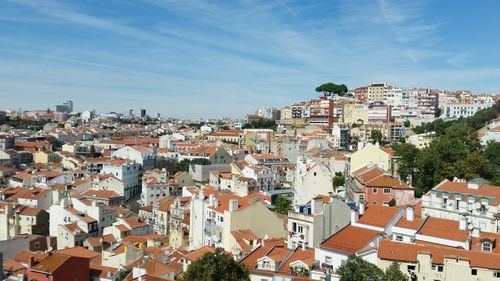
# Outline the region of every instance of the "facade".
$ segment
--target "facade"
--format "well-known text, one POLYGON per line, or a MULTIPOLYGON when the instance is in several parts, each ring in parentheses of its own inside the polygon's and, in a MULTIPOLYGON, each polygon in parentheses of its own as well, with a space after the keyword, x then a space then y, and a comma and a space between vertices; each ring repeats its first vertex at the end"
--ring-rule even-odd
POLYGON ((296 205, 293 211, 289 211, 287 225, 288 234, 287 236, 288 242, 287 244, 289 248, 294 249, 298 247, 304 247, 311 248, 319 246, 320 243, 333 234, 346 226, 350 223, 350 207, 345 203, 337 198, 325 196, 318 196, 312 199, 310 203, 302 205, 296 205))
POLYGON ((124 195, 127 199, 127 200, 136 195, 139 194, 140 189, 140 185, 141 165, 135 161, 121 160, 115 159, 117 160, 112 160, 106 163, 101 170, 101 174, 111 174, 123 182, 124 191, 124 195))
POLYGON ((480 179, 476 179, 466 182, 465 180, 455 179, 454 181, 444 180, 430 191, 422 197, 422 215, 459 221, 465 221, 472 226, 488 232, 500 233, 500 217, 497 216, 500 209, 500 187, 491 185, 487 181, 480 179))

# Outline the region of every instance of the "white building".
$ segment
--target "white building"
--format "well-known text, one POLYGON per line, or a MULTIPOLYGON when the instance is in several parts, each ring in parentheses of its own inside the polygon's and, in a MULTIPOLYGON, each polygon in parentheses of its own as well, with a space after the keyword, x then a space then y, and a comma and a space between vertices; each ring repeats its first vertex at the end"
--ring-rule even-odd
POLYGON ((453 181, 444 180, 430 191, 425 194, 422 198, 422 215, 459 221, 465 221, 472 226, 478 228, 482 231, 500 233, 500 218, 498 214, 500 210, 500 187, 491 185, 486 181, 482 179, 475 179, 467 182, 464 180, 456 179, 453 181))
POLYGON ((140 164, 144 170, 151 169, 155 168, 155 164, 157 149, 155 146, 148 146, 150 147, 142 146, 126 146, 117 150, 112 153, 112 157, 123 159, 127 159, 133 161, 140 164))
POLYGON ((304 246, 310 248, 319 246, 320 243, 330 236, 346 226, 350 223, 350 207, 345 203, 339 199, 327 196, 316 196, 310 203, 303 205, 296 205, 293 211, 288 211, 288 219, 287 223, 288 227, 288 247, 292 249, 304 246))
POLYGON ((276 180, 277 175, 271 170, 273 169, 263 166, 245 166, 242 171, 244 177, 251 178, 255 180, 257 184, 257 189, 262 192, 274 190, 276 184, 276 180))
POLYGON ((332 184, 332 178, 336 175, 334 171, 330 169, 330 165, 327 165, 316 159, 308 157, 299 157, 297 160, 297 164, 293 183, 294 193, 294 204, 304 204, 310 201, 318 195, 327 195, 334 192, 332 184))
POLYGON ((488 107, 484 104, 480 103, 449 103, 451 104, 446 104, 442 109, 442 113, 440 117, 440 118, 453 119, 464 118, 472 116, 477 112, 488 107))
POLYGON ((134 161, 115 159, 110 161, 103 165, 101 172, 101 174, 111 174, 123 182, 124 190, 124 194, 118 194, 125 196, 127 200, 136 195, 139 194, 140 183, 141 165, 134 161))

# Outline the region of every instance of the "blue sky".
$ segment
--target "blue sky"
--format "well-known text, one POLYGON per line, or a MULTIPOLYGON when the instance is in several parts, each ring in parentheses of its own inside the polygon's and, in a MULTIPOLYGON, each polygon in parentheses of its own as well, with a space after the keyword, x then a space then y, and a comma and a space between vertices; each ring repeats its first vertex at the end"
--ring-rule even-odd
POLYGON ((500 16, 500 1, 464 1, 459 0, 427 1, 354 0, 336 1, 245 0, 240 1, 150 0, 93 0, 77 1, 1 0, 0 5, 0 108, 45 108, 72 98, 77 110, 95 109, 99 112, 146 108, 150 114, 188 118, 205 117, 242 116, 262 105, 282 106, 315 96, 313 89, 320 83, 329 81, 347 84, 351 88, 377 81, 386 81, 402 86, 428 86, 451 89, 470 89, 475 92, 500 92, 500 16))

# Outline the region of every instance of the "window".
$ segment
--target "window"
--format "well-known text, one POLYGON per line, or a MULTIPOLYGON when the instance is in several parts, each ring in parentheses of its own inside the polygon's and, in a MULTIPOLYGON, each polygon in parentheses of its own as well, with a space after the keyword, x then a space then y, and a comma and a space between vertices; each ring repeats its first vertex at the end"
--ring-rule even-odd
POLYGON ((477 274, 477 269, 471 269, 471 275, 476 276, 477 274))
POLYGON ((385 193, 383 194, 390 194, 391 193, 391 189, 389 188, 384 188, 383 192, 385 193))
POLYGON ((500 278, 500 271, 495 271, 493 275, 495 278, 500 278))
POLYGON ((292 231, 295 232, 297 231, 297 224, 298 223, 294 222, 292 224, 292 231))
POLYGON ((377 201, 373 201, 372 203, 373 205, 377 205, 379 203, 377 201))
POLYGON ((482 251, 487 252, 491 252, 492 248, 492 243, 488 242, 483 242, 482 245, 482 251))
POLYGON ((328 256, 325 256, 325 263, 330 264, 332 263, 332 257, 328 256))
POLYGON ((401 235, 396 235, 395 240, 398 241, 403 241, 403 236, 401 235))
POLYGON ((443 266, 441 265, 434 265, 433 263, 432 268, 432 270, 440 272, 443 272, 443 266))
POLYGON ((303 226, 298 226, 297 231, 299 233, 303 233, 304 229, 303 230, 303 226))
POLYGON ((378 189, 376 188, 372 188, 372 193, 376 194, 377 192, 378 194, 378 189))
POLYGON ((414 270, 417 268, 413 265, 407 265, 407 270, 414 270))
POLYGON ((316 174, 318 173, 314 172, 314 176, 318 175, 316 174))

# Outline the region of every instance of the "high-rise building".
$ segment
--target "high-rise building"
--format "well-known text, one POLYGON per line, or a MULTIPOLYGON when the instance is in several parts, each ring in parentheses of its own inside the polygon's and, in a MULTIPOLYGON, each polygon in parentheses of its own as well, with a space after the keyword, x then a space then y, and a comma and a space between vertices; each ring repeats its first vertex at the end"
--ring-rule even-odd
POLYGON ((69 113, 73 112, 73 102, 70 100, 66 100, 68 101, 63 102, 63 104, 59 105, 55 105, 55 111, 59 113, 69 113))
POLYGON ((146 109, 141 109, 140 111, 141 113, 140 114, 141 118, 147 117, 146 116, 146 109))

